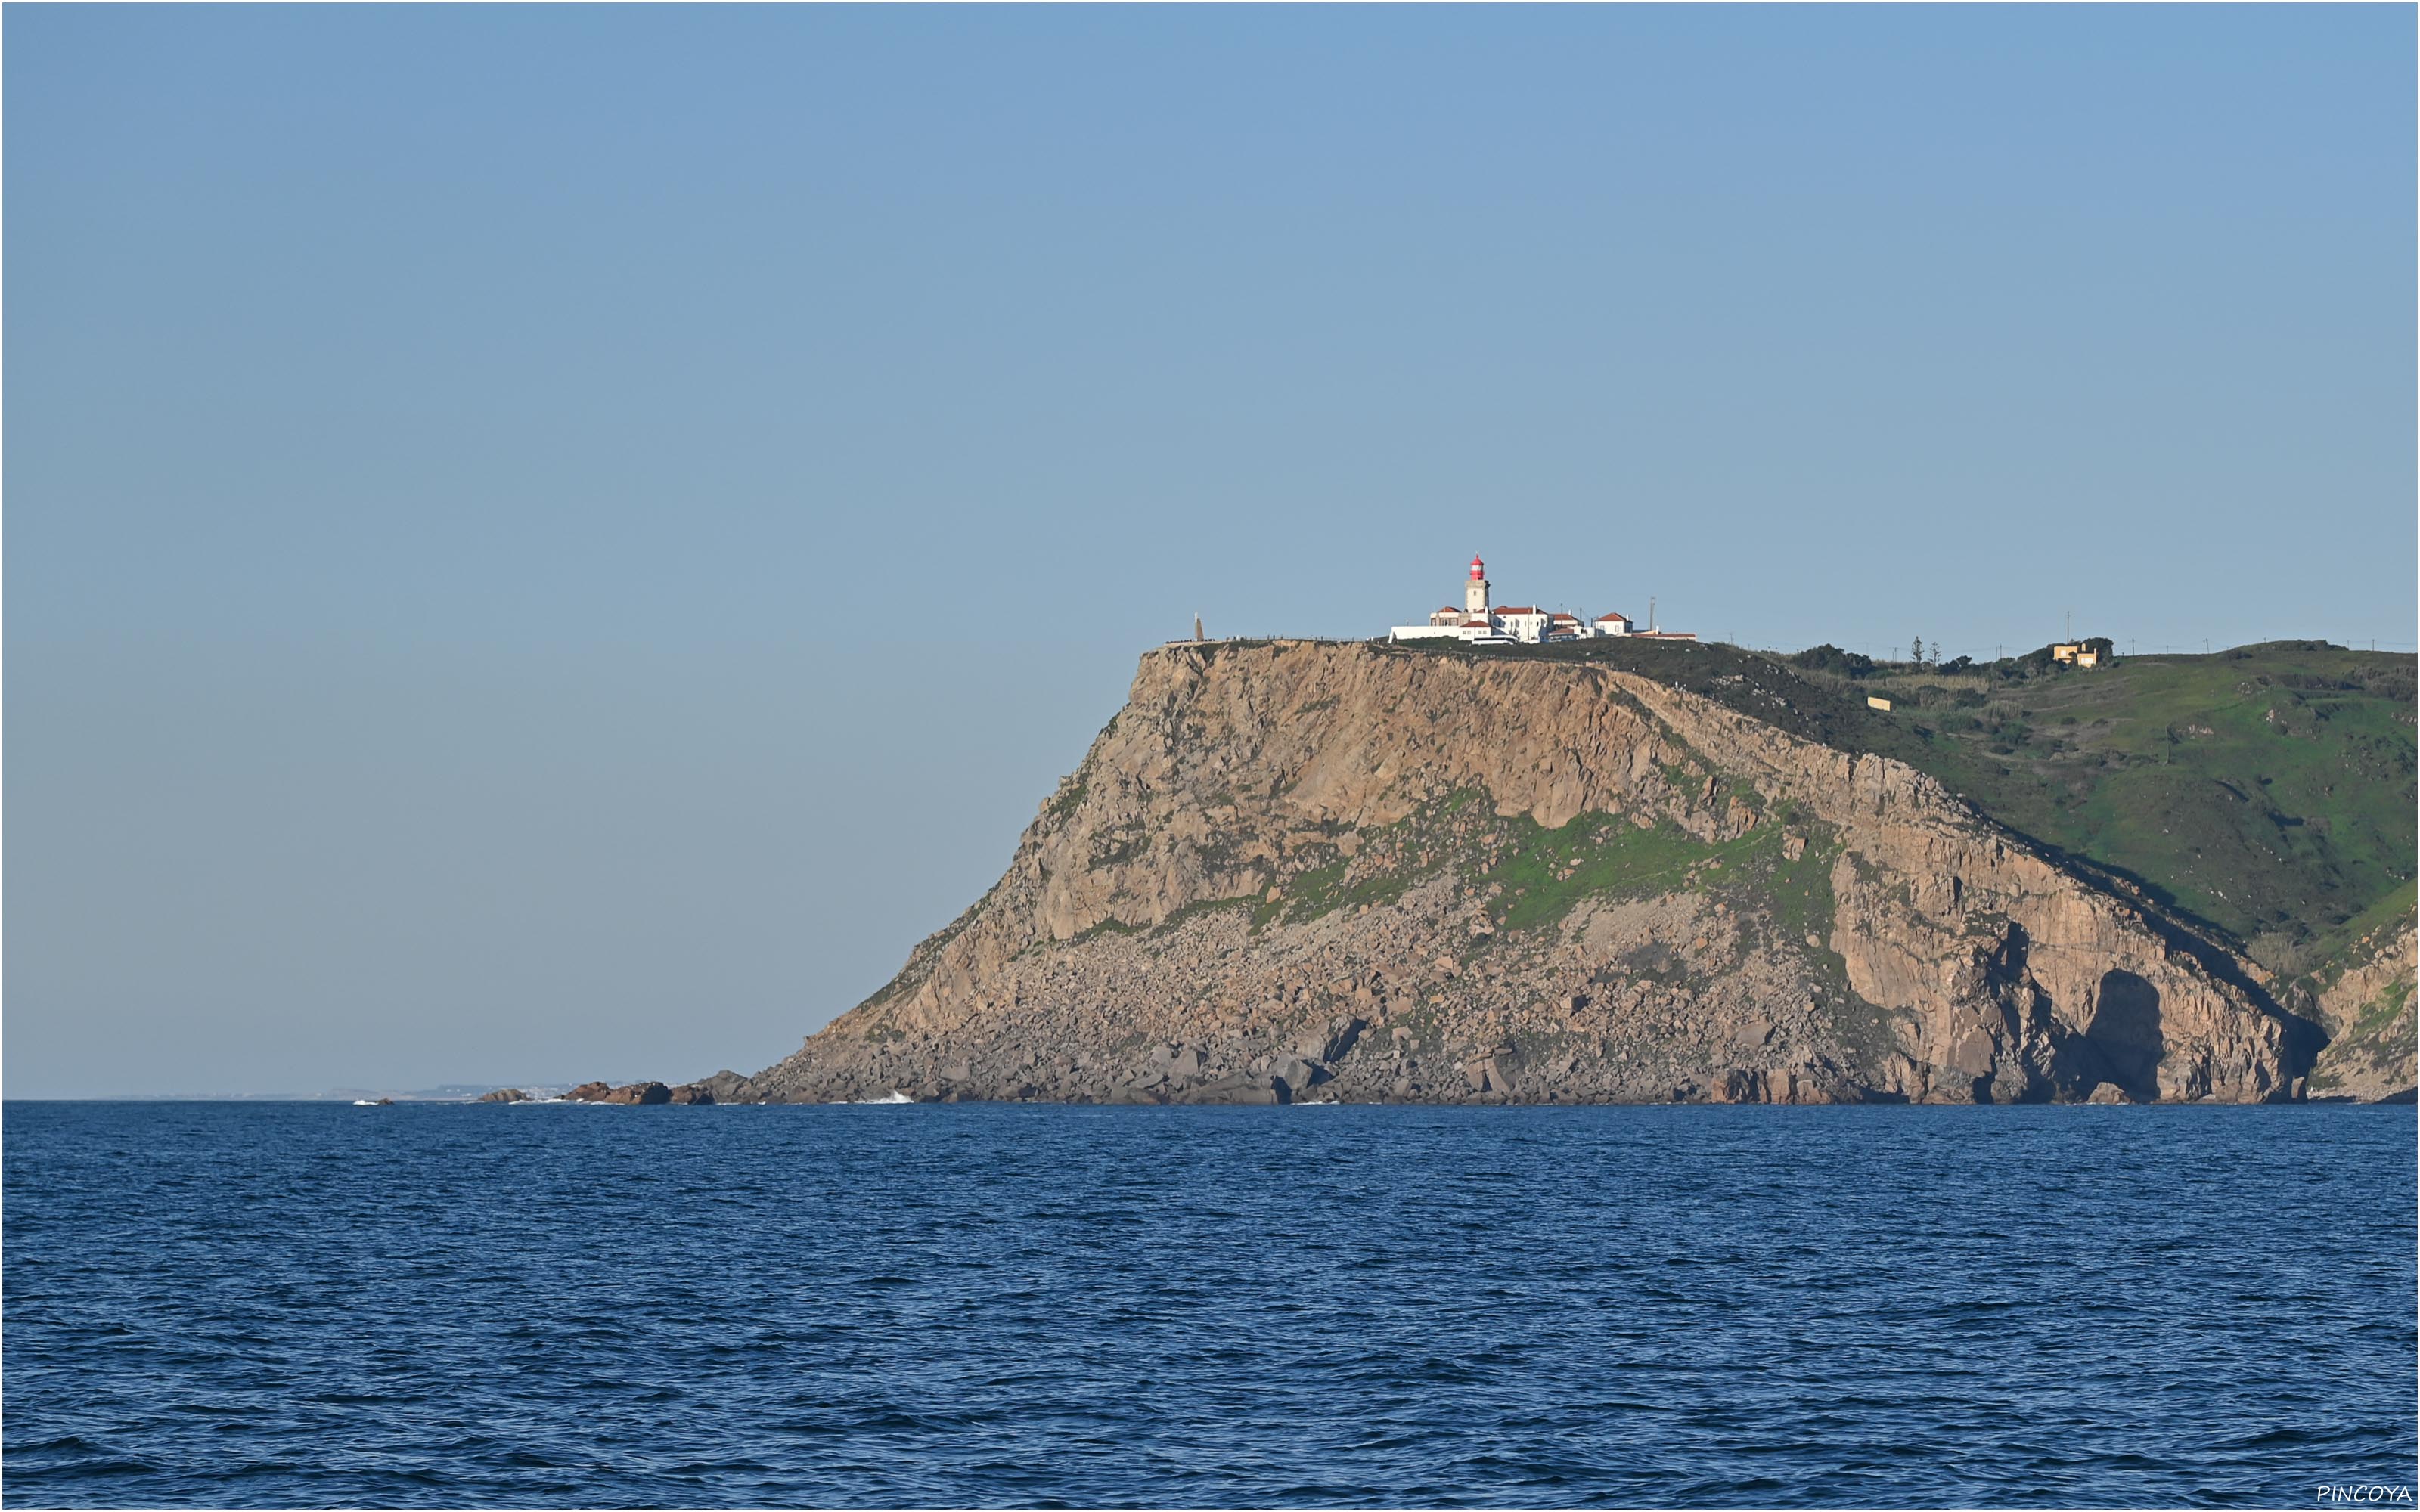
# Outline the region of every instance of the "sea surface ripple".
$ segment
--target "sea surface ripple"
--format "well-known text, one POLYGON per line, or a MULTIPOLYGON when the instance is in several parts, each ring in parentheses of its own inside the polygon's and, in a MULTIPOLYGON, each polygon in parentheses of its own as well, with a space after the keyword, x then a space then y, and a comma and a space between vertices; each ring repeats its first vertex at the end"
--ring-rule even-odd
POLYGON ((2415 1479, 2414 1115, 2399 1108, 1114 1108, 1014 1106, 655 1108, 9 1103, 5 1113, 5 1497, 10 1505, 574 1504, 2311 1504, 2319 1485, 2415 1479))

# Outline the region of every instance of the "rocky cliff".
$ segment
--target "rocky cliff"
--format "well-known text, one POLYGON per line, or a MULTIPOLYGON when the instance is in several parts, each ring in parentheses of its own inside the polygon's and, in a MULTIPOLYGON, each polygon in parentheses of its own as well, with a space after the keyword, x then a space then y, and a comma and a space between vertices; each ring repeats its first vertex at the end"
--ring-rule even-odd
POLYGON ((2420 1027, 2415 1023, 2415 954, 2420 952, 2412 918, 2408 917, 2356 942, 2353 959, 2313 996, 2312 1014, 2331 1037, 2307 1077, 2311 1094, 2366 1101, 2412 1096, 2420 1027))
POLYGON ((2234 958, 2000 830, 1927 776, 1878 755, 1853 755, 1786 733, 1786 701, 1765 720, 1631 671, 1356 644, 1281 643, 1181 645, 1145 656, 1124 708, 1028 828, 1005 875, 956 921, 918 947, 892 983, 725 1097, 811 1101, 887 1096, 1151 1101, 2278 1101, 2297 1096, 2325 1031, 2279 1009, 2234 958))

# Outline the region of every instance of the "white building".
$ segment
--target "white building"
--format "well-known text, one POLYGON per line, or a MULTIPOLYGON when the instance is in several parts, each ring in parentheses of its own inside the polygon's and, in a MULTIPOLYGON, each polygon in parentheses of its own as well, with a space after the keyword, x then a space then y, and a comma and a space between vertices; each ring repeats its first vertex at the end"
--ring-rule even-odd
POLYGON ((1501 607, 1493 611, 1493 616, 1504 633, 1524 643, 1541 643, 1544 639, 1550 613, 1533 607, 1501 607))
POLYGON ((1475 556, 1470 565, 1464 607, 1445 606, 1433 612, 1426 625, 1401 625, 1390 628, 1389 639, 1397 641, 1448 638, 1474 643, 1511 644, 1512 639, 1496 623, 1490 608, 1490 583, 1485 577, 1482 560, 1475 556))
POLYGON ((1629 618, 1616 611, 1586 622, 1575 614, 1529 606, 1492 607, 1483 561, 1475 555, 1469 566, 1464 606, 1443 606, 1430 615, 1426 625, 1392 626, 1390 640, 1456 640, 1474 644, 1530 644, 1599 637, 1624 636, 1637 633, 1629 618))

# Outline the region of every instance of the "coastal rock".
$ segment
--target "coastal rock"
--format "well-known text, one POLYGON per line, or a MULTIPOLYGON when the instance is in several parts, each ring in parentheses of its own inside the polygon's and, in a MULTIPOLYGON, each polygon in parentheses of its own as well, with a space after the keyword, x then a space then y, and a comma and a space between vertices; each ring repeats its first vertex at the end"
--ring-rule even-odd
POLYGON ((768 1101, 834 1101, 932 1083, 963 1097, 1086 1100, 1284 1101, 1311 1085, 1337 1100, 2080 1102, 2106 1085, 2137 1101, 2285 1101, 2327 1035, 2279 1004, 2240 959, 1981 816, 1925 775, 1883 757, 1823 746, 1694 693, 1608 665, 1431 655, 1376 645, 1277 642, 1176 646, 1144 656, 1126 704, 1030 825, 1001 879, 956 921, 917 946, 894 980, 750 1081, 768 1101))
POLYGON ((1292 1094, 1298 1095, 1327 1077, 1326 1070, 1316 1063, 1297 1057, 1285 1057, 1273 1063, 1269 1069, 1269 1074, 1283 1085, 1292 1094))
POLYGON ((1234 1072, 1187 1091, 1175 1101, 1199 1104, 1254 1104, 1272 1105, 1292 1101, 1291 1088, 1280 1078, 1261 1073, 1234 1072))
MULTIPOLYGON (((1339 1060, 1351 1052, 1367 1025, 1361 1018, 1346 1015, 1339 1015, 1329 1020, 1326 1024, 1297 1038, 1295 1050, 1303 1060, 1326 1063, 1339 1060)), ((1357 988, 1357 995, 1367 995, 1368 988, 1357 988)))
POLYGON ((481 1103, 508 1103, 530 1101, 530 1094, 519 1088, 504 1088, 484 1094, 476 1100, 481 1103))
POLYGON ((689 1085, 711 1094, 711 1101, 716 1103, 734 1104, 756 1103, 767 1100, 750 1078, 726 1069, 689 1085))
POLYGON ((2352 958, 2316 995, 2316 1014, 2331 1038, 2315 1061, 2307 1083, 2312 1096, 2374 1101, 2410 1100, 2415 1085, 2415 1050, 2420 1050, 2420 1037, 2415 1036, 2415 935, 2413 921, 2408 917, 2357 943, 2352 958))
POLYGON ((566 1094, 566 1100, 579 1102, 604 1102, 610 1099, 613 1089, 610 1084, 600 1081, 592 1081, 574 1088, 566 1094))
POLYGON ((594 1100, 608 1103, 636 1105, 659 1105, 667 1103, 674 1100, 670 1089, 664 1083, 654 1081, 613 1088, 603 1096, 594 1100))

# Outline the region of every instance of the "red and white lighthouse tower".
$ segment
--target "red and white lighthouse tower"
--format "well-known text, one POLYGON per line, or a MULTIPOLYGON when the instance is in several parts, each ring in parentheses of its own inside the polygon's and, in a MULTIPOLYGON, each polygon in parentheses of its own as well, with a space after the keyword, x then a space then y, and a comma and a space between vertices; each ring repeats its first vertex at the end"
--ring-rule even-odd
POLYGON ((1490 585, 1484 574, 1483 561, 1475 554, 1469 568, 1469 577, 1466 590, 1466 609, 1470 615, 1485 617, 1490 608, 1490 585))

